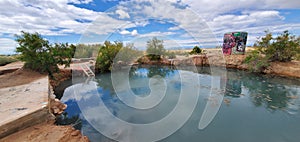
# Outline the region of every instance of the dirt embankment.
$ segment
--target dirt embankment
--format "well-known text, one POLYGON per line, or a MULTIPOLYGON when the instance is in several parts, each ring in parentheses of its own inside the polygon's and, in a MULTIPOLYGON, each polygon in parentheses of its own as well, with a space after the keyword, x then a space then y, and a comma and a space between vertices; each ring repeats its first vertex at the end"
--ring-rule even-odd
POLYGON ((2 142, 53 142, 87 142, 89 141, 87 137, 86 136, 82 136, 80 131, 75 129, 70 126, 60 126, 54 125, 54 121, 52 119, 51 121, 45 122, 25 129, 21 131, 19 131, 0 140, 2 142))
MULTIPOLYGON (((228 68, 234 68, 238 69, 247 70, 249 69, 247 64, 243 63, 246 57, 246 55, 224 55, 226 56, 218 55, 208 55, 202 54, 204 55, 199 55, 188 57, 190 58, 182 59, 169 59, 171 60, 164 59, 160 61, 149 61, 148 59, 144 59, 140 60, 141 65, 142 64, 157 64, 170 65, 181 66, 186 65, 207 66, 225 66, 228 68)), ((270 66, 265 70, 262 72, 269 74, 280 75, 278 76, 295 77, 300 78, 300 61, 291 61, 289 62, 272 62, 270 66)))
MULTIPOLYGON (((52 117, 47 118, 47 121, 36 125, 31 126, 25 129, 19 131, 0 139, 1 142, 33 142, 37 141, 42 142, 42 141, 53 142, 87 142, 90 140, 85 136, 83 136, 79 130, 75 130, 72 126, 58 126, 54 124, 55 120, 53 114, 52 117)), ((42 74, 26 69, 20 67, 16 67, 20 68, 11 73, 7 73, 0 75, 0 88, 8 88, 26 84, 30 83, 38 79, 42 78, 46 76, 46 74, 42 74)), ((61 82, 71 77, 71 70, 63 70, 59 73, 54 75, 55 79, 50 81, 50 84, 54 86, 58 86, 60 82, 61 82)), ((57 98, 50 101, 49 107, 51 112, 57 114, 61 113, 60 109, 61 110, 65 109, 65 105, 57 101, 57 98)), ((3 67, 0 69, 5 70, 6 68, 2 69, 3 67)), ((9 92, 5 93, 9 95, 9 92)))
POLYGON ((58 86, 59 86, 60 83, 71 78, 72 76, 72 70, 70 69, 61 69, 59 73, 54 73, 53 75, 53 79, 50 79, 50 85, 54 88, 58 86))
POLYGON ((264 71, 266 73, 267 73, 283 76, 295 77, 300 78, 300 61, 293 61, 289 62, 272 62, 269 68, 264 71))
MULTIPOLYGON (((271 62, 269 67, 263 71, 263 73, 276 75, 280 76, 293 77, 300 78, 300 61, 292 61, 288 62, 271 62)), ((225 62, 225 64, 222 64, 222 60, 220 57, 212 60, 212 62, 210 63, 202 64, 205 65, 210 65, 215 66, 226 65, 227 68, 233 68, 247 70, 249 69, 248 65, 245 63, 244 62, 246 55, 230 55, 228 56, 224 56, 225 62)), ((193 57, 196 58, 198 57, 193 57)))

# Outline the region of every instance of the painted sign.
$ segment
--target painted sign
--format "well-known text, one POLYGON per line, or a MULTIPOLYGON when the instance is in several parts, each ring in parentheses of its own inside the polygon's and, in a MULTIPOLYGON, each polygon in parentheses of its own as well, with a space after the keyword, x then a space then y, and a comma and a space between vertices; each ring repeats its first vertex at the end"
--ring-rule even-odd
POLYGON ((222 47, 223 54, 227 55, 236 54, 244 54, 245 52, 247 37, 247 32, 229 32, 231 33, 226 33, 224 34, 223 45, 223 49, 222 47))

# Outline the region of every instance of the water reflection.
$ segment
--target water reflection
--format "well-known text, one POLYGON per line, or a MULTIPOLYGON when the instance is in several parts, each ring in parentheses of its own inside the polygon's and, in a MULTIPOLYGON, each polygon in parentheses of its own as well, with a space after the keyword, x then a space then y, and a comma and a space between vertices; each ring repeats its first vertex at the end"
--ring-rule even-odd
MULTIPOLYGON (((198 69, 201 86, 195 86, 200 88, 200 96, 197 108, 193 115, 184 127, 174 134, 163 141, 223 141, 225 137, 231 134, 230 132, 239 134, 240 136, 236 138, 231 138, 230 141, 284 141, 288 139, 293 142, 300 138, 297 134, 299 127, 293 123, 300 121, 299 109, 300 101, 299 97, 300 93, 300 81, 296 79, 291 79, 279 77, 271 77, 262 75, 252 74, 247 72, 228 69, 225 78, 220 70, 220 85, 226 85, 224 103, 230 107, 223 106, 215 119, 208 129, 201 131, 197 130, 197 125, 207 99, 208 94, 210 90, 211 79, 210 68, 204 67, 199 67, 198 69), (250 136, 243 135, 242 129, 250 135, 250 136), (283 114, 293 114, 289 117, 283 114), (260 135, 263 130, 265 135, 260 135), (254 108, 258 108, 257 110, 253 111, 254 108), (233 116, 235 121, 232 122, 233 116), (226 124, 231 126, 223 126, 226 124), (256 137, 249 137, 252 135, 256 137), (245 130, 247 124, 247 130, 245 130), (284 133, 280 132, 284 130, 284 133)), ((87 92, 81 96, 75 98, 72 94, 71 89, 67 89, 62 99, 68 106, 66 112, 71 116, 75 116, 70 114, 77 114, 82 120, 82 131, 91 138, 92 141, 107 140, 90 125, 81 114, 80 109, 72 109, 72 103, 74 107, 77 102, 83 102, 87 105, 82 109, 89 109, 90 114, 89 117, 93 117, 97 123, 101 123, 103 127, 110 124, 110 117, 99 114, 98 110, 103 108, 96 107, 100 98, 103 100, 105 105, 113 115, 118 117, 125 121, 139 124, 152 122, 161 119, 173 109, 177 102, 182 86, 188 84, 188 82, 178 82, 174 78, 178 77, 178 71, 171 67, 132 67, 129 73, 133 92, 137 95, 146 95, 150 93, 149 82, 149 78, 157 75, 166 78, 168 85, 168 94, 159 106, 153 109, 143 110, 134 110, 124 105, 117 97, 112 86, 110 74, 104 74, 97 76, 96 81, 98 87, 96 91, 102 96, 98 99, 93 89, 84 90, 87 92)), ((116 128, 110 130, 113 134, 115 130, 121 133, 122 129, 122 125, 113 124, 116 128)), ((77 84, 72 87, 77 88, 76 86, 81 84, 77 84)))
POLYGON ((226 95, 233 98, 237 98, 246 95, 242 93, 242 90, 246 90, 247 94, 251 100, 253 104, 257 107, 263 106, 272 111, 279 110, 286 110, 292 105, 299 106, 300 104, 295 104, 295 99, 297 99, 299 94, 299 88, 295 85, 300 84, 300 81, 296 79, 291 79, 280 77, 270 77, 266 75, 265 76, 239 71, 232 70, 228 70, 227 75, 228 78, 226 84, 226 95))

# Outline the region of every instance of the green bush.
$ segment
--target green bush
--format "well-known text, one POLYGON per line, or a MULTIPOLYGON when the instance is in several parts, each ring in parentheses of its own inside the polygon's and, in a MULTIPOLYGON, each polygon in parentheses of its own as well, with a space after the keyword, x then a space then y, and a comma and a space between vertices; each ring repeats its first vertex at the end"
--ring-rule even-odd
POLYGON ((299 54, 300 52, 300 39, 299 37, 297 38, 289 33, 288 31, 284 31, 282 34, 274 38, 270 32, 266 32, 266 36, 261 38, 261 40, 257 41, 256 45, 261 53, 265 54, 267 58, 271 61, 278 61, 282 62, 291 61, 291 60, 296 58, 297 54, 299 54))
POLYGON ((249 55, 245 58, 245 63, 248 64, 249 68, 250 71, 255 72, 262 72, 269 66, 269 62, 268 59, 257 50, 252 50, 254 51, 251 51, 249 55))
POLYGON ((115 57, 119 51, 123 46, 123 43, 121 42, 116 42, 112 43, 108 41, 106 41, 103 43, 105 44, 100 47, 96 61, 95 69, 97 73, 99 72, 103 72, 110 71, 115 57))
POLYGON ((44 72, 48 72, 51 77, 53 73, 58 71, 58 65, 65 65, 65 67, 69 66, 71 62, 71 58, 73 53, 73 51, 69 46, 66 42, 66 44, 62 43, 57 43, 53 45, 49 44, 49 42, 41 37, 41 35, 37 33, 33 33, 33 34, 22 31, 22 35, 16 35, 16 41, 17 41, 19 45, 20 46, 16 48, 16 52, 21 53, 18 58, 22 61, 24 61, 25 62, 24 67, 36 71, 43 73, 44 72))
POLYGON ((146 49, 147 56, 150 60, 154 60, 156 61, 161 60, 161 57, 164 56, 165 56, 166 51, 163 44, 163 40, 160 40, 155 37, 151 38, 153 39, 147 41, 147 51, 146 49))
POLYGON ((269 62, 278 61, 283 62, 290 61, 294 59, 297 59, 300 53, 300 39, 299 37, 297 38, 289 33, 288 31, 285 31, 280 35, 274 38, 270 32, 266 31, 266 35, 256 42, 254 46, 255 46, 255 50, 254 50, 246 57, 245 61, 249 66, 250 70, 254 71, 255 72, 261 72, 265 69, 270 65, 269 62))
POLYGON ((189 54, 192 54, 190 55, 194 54, 198 54, 202 53, 202 50, 197 46, 195 46, 189 54))
POLYGON ((136 60, 136 58, 141 56, 142 54, 142 52, 134 48, 133 44, 129 44, 125 46, 124 45, 122 42, 117 41, 113 43, 109 42, 111 41, 106 41, 105 40, 104 45, 100 46, 100 47, 96 61, 95 69, 97 73, 100 73, 110 71, 112 70, 112 66, 114 62, 115 63, 121 62, 125 64, 128 64, 136 60))

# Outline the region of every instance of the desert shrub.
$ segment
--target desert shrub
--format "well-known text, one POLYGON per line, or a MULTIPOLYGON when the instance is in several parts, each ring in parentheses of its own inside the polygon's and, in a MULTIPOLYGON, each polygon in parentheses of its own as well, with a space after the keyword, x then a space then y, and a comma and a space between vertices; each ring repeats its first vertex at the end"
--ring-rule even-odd
POLYGON ((294 59, 297 59, 300 53, 300 39, 299 37, 297 38, 289 33, 288 31, 285 31, 280 35, 276 37, 273 37, 272 33, 266 31, 266 35, 257 40, 255 44, 255 50, 254 50, 246 57, 245 62, 249 65, 249 69, 256 72, 261 72, 269 66, 269 62, 278 61, 283 62, 290 61, 294 59))
POLYGON ((198 54, 202 53, 202 50, 197 46, 195 46, 189 54, 192 54, 190 55, 194 54, 198 54))
POLYGON ((261 53, 265 54, 267 58, 271 61, 278 61, 282 62, 291 61, 291 60, 296 58, 297 54, 299 54, 300 52, 300 38, 290 34, 288 31, 284 31, 282 34, 276 37, 273 37, 271 32, 266 32, 266 35, 259 40, 258 40, 256 45, 261 53))
POLYGON ((53 73, 58 71, 58 65, 65 65, 65 67, 69 66, 71 62, 71 59, 73 51, 69 46, 67 43, 57 43, 53 45, 49 44, 49 41, 43 39, 41 35, 37 33, 29 33, 22 31, 22 35, 16 35, 16 41, 17 41, 19 45, 16 49, 16 52, 21 54, 17 57, 22 61, 24 61, 25 62, 24 67, 36 71, 43 73, 45 72, 49 73, 51 77, 53 73))
POLYGON ((124 44, 122 42, 118 41, 113 42, 113 43, 109 41, 105 41, 103 45, 100 46, 100 47, 96 61, 95 69, 96 73, 101 73, 111 71, 113 63, 116 63, 121 62, 125 64, 128 64, 138 59, 135 58, 142 56, 143 52, 139 51, 135 48, 133 44, 127 44, 125 47, 124 44))
POLYGON ((244 62, 249 65, 249 70, 253 72, 261 72, 265 70, 269 65, 269 63, 268 59, 257 50, 254 50, 250 52, 247 57, 246 57, 244 62))
POLYGON ((101 46, 100 47, 96 61, 95 70, 97 73, 101 72, 105 72, 110 71, 115 57, 119 51, 123 46, 123 44, 124 43, 115 41, 117 42, 112 43, 109 41, 105 41, 103 45, 101 46))
POLYGON ((165 55, 166 51, 163 44, 163 40, 160 40, 155 37, 151 38, 153 39, 147 41, 147 50, 146 48, 147 57, 151 60, 155 60, 157 61, 161 59, 161 57, 165 55))

